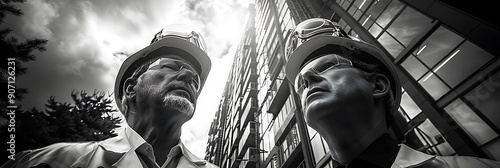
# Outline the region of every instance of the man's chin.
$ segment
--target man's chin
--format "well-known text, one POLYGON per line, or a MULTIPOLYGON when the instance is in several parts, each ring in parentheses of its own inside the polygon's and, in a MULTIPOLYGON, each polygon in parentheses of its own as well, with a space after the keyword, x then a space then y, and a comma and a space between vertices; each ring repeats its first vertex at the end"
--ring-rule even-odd
POLYGON ((306 105, 306 107, 304 107, 304 113, 305 117, 307 120, 315 122, 329 115, 331 115, 331 110, 333 109, 329 106, 332 104, 322 102, 320 101, 315 101, 311 103, 306 105))
POLYGON ((166 108, 181 112, 187 115, 187 117, 191 118, 194 112, 194 107, 193 103, 188 100, 187 98, 180 96, 173 95, 169 95, 164 98, 163 102, 166 108))

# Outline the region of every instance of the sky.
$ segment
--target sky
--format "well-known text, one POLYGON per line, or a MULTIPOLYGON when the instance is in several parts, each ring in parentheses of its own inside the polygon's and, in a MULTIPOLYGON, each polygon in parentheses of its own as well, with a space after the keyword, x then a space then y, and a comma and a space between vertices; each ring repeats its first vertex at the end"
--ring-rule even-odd
POLYGON ((25 39, 40 38, 48 40, 46 52, 35 52, 36 60, 25 64, 29 72, 16 80, 17 87, 29 88, 29 92, 20 104, 26 109, 33 107, 44 109, 44 105, 51 96, 55 96, 56 101, 73 103, 70 96, 71 91, 85 91, 91 93, 95 90, 112 93, 117 72, 126 55, 132 54, 150 44, 153 35, 165 27, 172 24, 186 24, 196 28, 204 36, 208 49, 208 53, 212 61, 212 68, 198 101, 194 117, 183 126, 182 140, 190 151, 200 157, 204 157, 210 124, 218 107, 219 103, 235 50, 243 32, 248 11, 248 0, 179 0, 175 1, 153 0, 123 0, 119 1, 103 0, 30 0, 26 2, 14 5, 25 13, 19 17, 7 17, 1 27, 7 26, 13 30, 12 36, 21 40, 25 39))

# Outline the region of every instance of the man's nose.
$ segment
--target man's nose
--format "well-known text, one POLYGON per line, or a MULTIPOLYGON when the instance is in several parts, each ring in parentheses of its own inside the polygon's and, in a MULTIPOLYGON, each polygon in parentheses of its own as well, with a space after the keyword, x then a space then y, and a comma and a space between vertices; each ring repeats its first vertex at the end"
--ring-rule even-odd
POLYGON ((312 68, 308 70, 303 73, 303 76, 302 74, 305 84, 305 86, 306 88, 310 86, 310 84, 318 82, 322 79, 321 78, 318 73, 315 72, 312 68))

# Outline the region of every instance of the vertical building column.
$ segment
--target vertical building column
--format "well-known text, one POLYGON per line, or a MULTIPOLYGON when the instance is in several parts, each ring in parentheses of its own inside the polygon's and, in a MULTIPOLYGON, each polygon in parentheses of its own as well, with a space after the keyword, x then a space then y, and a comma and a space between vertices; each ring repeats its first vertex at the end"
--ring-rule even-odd
POLYGON ((305 167, 308 168, 314 168, 315 166, 315 162, 313 156, 312 158, 313 154, 311 147, 311 143, 304 117, 301 104, 298 96, 295 92, 294 87, 289 81, 288 83, 290 91, 290 92, 297 107, 297 109, 295 109, 295 113, 297 128, 299 131, 299 135, 302 140, 301 143, 302 152, 304 157, 305 167))

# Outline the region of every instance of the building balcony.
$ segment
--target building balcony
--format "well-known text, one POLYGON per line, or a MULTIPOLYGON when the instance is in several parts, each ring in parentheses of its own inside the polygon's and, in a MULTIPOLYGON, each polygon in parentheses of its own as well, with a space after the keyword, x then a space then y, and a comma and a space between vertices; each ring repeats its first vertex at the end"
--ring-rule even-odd
POLYGON ((246 151, 245 154, 241 160, 240 166, 238 167, 243 168, 255 168, 258 160, 257 159, 258 156, 257 149, 253 147, 249 147, 246 151))
POLYGON ((275 95, 270 94, 267 96, 271 96, 268 98, 272 99, 272 102, 269 107, 267 111, 268 113, 272 113, 273 115, 277 115, 280 111, 283 105, 286 101, 287 100, 290 93, 289 85, 287 80, 281 80, 277 79, 274 83, 275 86, 272 87, 278 87, 278 89, 275 95))
MULTIPOLYGON (((255 122, 249 122, 244 130, 240 141, 239 142, 238 149, 239 147, 238 151, 246 151, 249 147, 255 147, 256 143, 256 133, 257 123, 255 122)), ((238 156, 240 156, 237 158, 242 158, 244 154, 245 153, 241 152, 238 156)))
POLYGON ((245 102, 243 108, 243 110, 240 122, 241 122, 240 127, 240 129, 242 129, 246 127, 248 122, 256 120, 254 114, 257 110, 258 109, 256 100, 253 98, 247 98, 245 102))
MULTIPOLYGON (((254 86, 250 85, 249 85, 245 92, 244 97, 243 95, 243 100, 248 100, 248 98, 256 98, 257 96, 258 91, 255 84, 254 86)), ((252 83, 254 82, 249 82, 252 83)))
POLYGON ((256 72, 252 71, 250 72, 248 72, 245 76, 244 80, 244 84, 243 87, 245 88, 250 87, 248 86, 252 83, 250 82, 256 82, 258 75, 257 76, 256 72))

